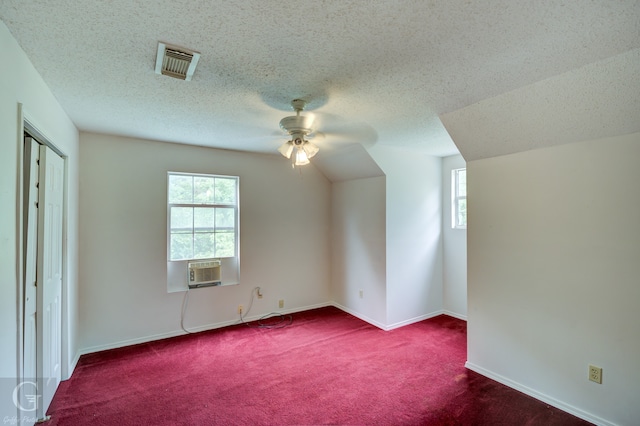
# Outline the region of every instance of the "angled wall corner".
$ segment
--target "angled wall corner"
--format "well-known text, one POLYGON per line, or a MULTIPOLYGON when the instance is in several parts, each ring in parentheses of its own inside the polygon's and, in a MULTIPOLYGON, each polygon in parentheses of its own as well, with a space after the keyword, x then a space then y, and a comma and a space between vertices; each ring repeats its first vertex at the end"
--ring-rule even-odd
POLYGON ((386 328, 394 328, 424 319, 442 312, 443 273, 442 268, 442 222, 441 201, 442 197, 441 158, 428 155, 415 150, 390 147, 378 144, 368 150, 386 176, 386 269, 387 321, 386 328))

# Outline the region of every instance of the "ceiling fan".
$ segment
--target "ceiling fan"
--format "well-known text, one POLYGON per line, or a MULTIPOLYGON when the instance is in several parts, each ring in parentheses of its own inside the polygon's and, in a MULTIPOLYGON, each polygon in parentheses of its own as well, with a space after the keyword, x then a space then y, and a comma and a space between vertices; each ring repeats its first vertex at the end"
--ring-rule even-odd
POLYGON ((304 165, 310 163, 309 159, 318 153, 319 148, 308 140, 314 132, 313 124, 315 119, 312 116, 299 114, 304 110, 307 101, 300 99, 295 99, 290 103, 297 115, 283 118, 280 122, 280 128, 290 135, 291 139, 278 148, 279 152, 288 159, 292 159, 292 167, 304 165))
POLYGON ((363 122, 353 121, 331 113, 315 111, 307 114, 302 114, 306 107, 317 106, 317 100, 308 101, 302 98, 295 98, 289 103, 296 115, 282 118, 279 124, 280 128, 290 138, 277 149, 285 157, 291 160, 293 168, 311 163, 309 159, 313 157, 320 151, 320 147, 330 155, 334 155, 347 146, 358 145, 368 148, 375 144, 378 136, 374 128, 363 122))

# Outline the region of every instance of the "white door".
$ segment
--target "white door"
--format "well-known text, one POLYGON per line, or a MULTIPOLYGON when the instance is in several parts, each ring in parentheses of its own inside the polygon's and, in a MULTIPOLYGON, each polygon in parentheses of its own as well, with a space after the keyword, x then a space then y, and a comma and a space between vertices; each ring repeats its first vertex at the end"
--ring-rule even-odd
POLYGON ((43 420, 61 379, 61 341, 62 319, 61 313, 62 283, 62 246, 64 175, 64 160, 49 148, 40 145, 39 168, 38 229, 37 248, 37 312, 36 316, 37 342, 37 366, 38 388, 42 402, 38 409, 38 418, 43 420))
POLYGON ((38 213, 39 143, 27 136, 24 147, 24 216, 23 220, 25 227, 23 249, 24 268, 23 309, 23 353, 21 379, 22 386, 17 387, 20 393, 18 397, 21 418, 24 422, 24 426, 31 426, 34 422, 38 406, 41 402, 37 396, 37 297, 36 274, 38 213), (32 398, 35 393, 36 399, 32 398))
POLYGON ((23 365, 22 380, 35 381, 37 376, 36 357, 36 311, 37 307, 36 276, 37 242, 38 207, 38 170, 39 144, 33 139, 28 136, 25 140, 25 161, 24 168, 25 174, 24 201, 24 222, 26 227, 24 249, 24 300, 23 348, 23 365))

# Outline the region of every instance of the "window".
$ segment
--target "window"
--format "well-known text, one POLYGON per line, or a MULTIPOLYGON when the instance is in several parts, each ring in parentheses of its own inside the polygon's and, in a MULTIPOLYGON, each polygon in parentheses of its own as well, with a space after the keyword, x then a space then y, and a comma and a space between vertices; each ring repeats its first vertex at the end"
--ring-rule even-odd
POLYGON ((169 172, 168 177, 168 261, 176 261, 198 259, 238 257, 239 230, 238 177, 228 176, 177 173, 169 172))
POLYGON ((466 187, 466 168, 456 169, 452 170, 452 228, 457 229, 465 229, 467 225, 467 210, 466 187))

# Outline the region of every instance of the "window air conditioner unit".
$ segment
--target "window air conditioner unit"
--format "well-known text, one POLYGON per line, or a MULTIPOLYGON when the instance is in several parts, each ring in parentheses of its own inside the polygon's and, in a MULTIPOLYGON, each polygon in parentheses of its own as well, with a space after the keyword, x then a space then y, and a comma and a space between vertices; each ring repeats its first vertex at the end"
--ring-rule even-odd
POLYGON ((188 262, 187 272, 188 278, 188 288, 198 288, 221 285, 221 264, 220 260, 205 260, 203 261, 196 261, 188 262))

